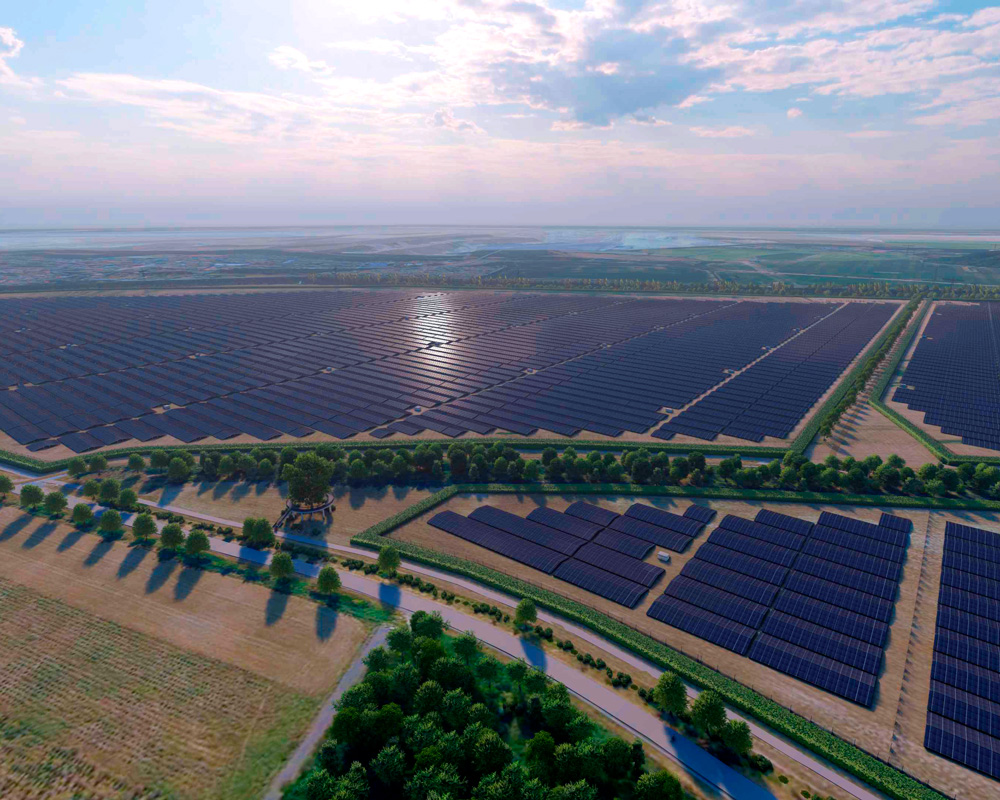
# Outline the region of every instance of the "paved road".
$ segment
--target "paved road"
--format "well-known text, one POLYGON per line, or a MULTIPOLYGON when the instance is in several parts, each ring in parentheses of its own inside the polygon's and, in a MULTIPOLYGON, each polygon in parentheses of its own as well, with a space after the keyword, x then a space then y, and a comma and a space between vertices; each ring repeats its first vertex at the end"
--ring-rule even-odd
POLYGON ((274 778, 264 800, 281 800, 283 787, 297 778, 312 756, 332 723, 336 712, 336 705, 345 692, 363 679, 365 671, 364 660, 372 650, 386 643, 387 634, 391 629, 386 625, 375 630, 366 642, 355 660, 338 683, 334 691, 324 704, 321 710, 312 723, 309 730, 281 770, 274 778))
MULTIPOLYGON (((393 606, 408 615, 418 610, 440 613, 453 630, 472 632, 485 645, 513 658, 520 658, 564 685, 574 694, 623 727, 644 739, 685 769, 733 800, 774 800, 774 794, 734 770, 684 736, 676 735, 660 720, 647 711, 622 698, 620 694, 581 671, 549 657, 544 649, 502 628, 436 601, 403 591, 399 587, 350 572, 342 572, 343 588, 393 606)), ((212 537, 212 551, 264 565, 270 561, 270 554, 212 537)), ((294 559, 296 573, 314 579, 321 567, 294 559)))
MULTIPOLYGON (((730 708, 730 716, 747 722, 754 737, 765 742, 790 759, 832 783, 858 800, 884 800, 885 796, 752 718, 730 708)), ((600 648, 637 670, 641 670, 657 680, 662 671, 658 666, 590 631, 549 612, 539 611, 539 621, 557 624, 574 637, 600 648)), ((458 614, 461 620, 480 624, 478 620, 445 605, 403 593, 397 588, 347 572, 341 572, 344 587, 375 598, 406 611, 416 610, 388 601, 384 595, 394 593, 427 604, 426 609, 458 614)), ((461 587, 493 602, 514 606, 520 599, 454 575, 406 561, 402 565, 409 571, 461 587)), ((269 557, 265 553, 209 536, 213 551, 265 565, 269 557)), ((279 531, 278 536, 286 540, 354 555, 372 557, 370 551, 343 545, 331 544, 318 539, 279 531)), ((196 512, 182 507, 141 500, 142 505, 183 514, 189 517, 238 529, 242 527, 242 523, 196 512)), ((314 578, 319 568, 295 559, 297 573, 314 578)), ((57 478, 42 476, 30 482, 72 486, 57 478)), ((697 697, 698 689, 688 685, 688 696, 697 697)), ((69 496, 71 507, 85 499, 69 496)), ((130 525, 134 515, 123 515, 123 523, 130 525)), ((454 622, 456 628, 466 630, 462 622, 454 622)), ((597 705, 610 716, 614 716, 610 711, 597 705)), ((595 684, 603 691, 609 691, 601 684, 595 684)), ((620 724, 638 731, 619 719, 620 724)), ((494 630, 490 623, 485 623, 487 629, 494 630)), ((581 695, 589 702, 593 702, 589 696, 581 695)), ((663 751, 674 758, 674 752, 663 751)), ((653 739, 647 739, 652 743, 661 746, 653 739)), ((700 752, 705 752, 691 743, 700 752)))

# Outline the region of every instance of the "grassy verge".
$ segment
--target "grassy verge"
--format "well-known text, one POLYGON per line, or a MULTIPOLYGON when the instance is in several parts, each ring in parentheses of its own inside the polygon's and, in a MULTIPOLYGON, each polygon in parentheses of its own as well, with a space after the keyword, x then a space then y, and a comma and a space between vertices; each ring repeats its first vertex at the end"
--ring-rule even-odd
POLYGON ((874 388, 869 403, 874 408, 908 434, 924 445, 933 456, 943 463, 954 466, 964 463, 984 463, 1000 465, 1000 456, 970 456, 956 454, 945 445, 895 410, 887 406, 883 398, 905 355, 921 327, 926 316, 929 312, 933 301, 929 301, 921 312, 916 322, 901 341, 898 349, 884 371, 879 381, 874 388))
POLYGON ((789 449, 798 454, 802 454, 814 440, 828 418, 832 418, 840 404, 866 371, 872 371, 890 349, 905 327, 921 300, 914 298, 868 350, 869 355, 863 359, 845 376, 841 378, 836 388, 797 437, 792 442, 789 449))
MULTIPOLYGON (((463 576, 518 597, 526 597, 569 620, 585 626, 663 668, 672 670, 699 687, 717 691, 731 704, 877 789, 899 800, 943 800, 943 796, 911 777, 775 702, 679 652, 593 609, 514 577, 466 560, 403 541, 392 540, 403 557, 463 576)), ((756 499, 811 501, 873 505, 900 505, 920 507, 957 507, 936 505, 939 498, 890 498, 879 496, 706 489, 693 491, 676 487, 641 487, 600 485, 578 487, 582 493, 686 495, 696 497, 718 497, 756 499)), ((571 493, 575 487, 560 485, 517 486, 508 484, 450 486, 353 537, 352 544, 378 549, 383 544, 385 535, 459 493, 516 492, 571 493)))

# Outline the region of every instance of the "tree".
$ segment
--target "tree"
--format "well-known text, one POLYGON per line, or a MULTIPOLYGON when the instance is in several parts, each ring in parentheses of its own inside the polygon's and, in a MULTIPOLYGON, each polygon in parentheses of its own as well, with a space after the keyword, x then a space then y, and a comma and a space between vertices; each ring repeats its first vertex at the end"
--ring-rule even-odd
POLYGON ((160 545, 165 549, 174 550, 180 548, 184 543, 184 533, 182 527, 178 524, 174 523, 170 523, 163 528, 160 537, 160 545))
POLYGON ((377 561, 378 569, 380 573, 390 573, 399 568, 401 561, 398 549, 392 545, 385 545, 380 549, 377 561))
POLYGON ((272 524, 265 518, 255 518, 251 517, 244 520, 242 531, 242 536, 249 545, 257 548, 268 547, 274 544, 275 539, 272 524))
POLYGON ((326 769, 313 771, 306 780, 305 785, 305 800, 329 800, 335 796, 337 789, 337 784, 326 769))
POLYGON ((52 491, 45 495, 43 505, 46 514, 53 516, 60 514, 66 509, 67 505, 66 497, 60 491, 52 491))
MULTIPOLYGON (((285 463, 281 475, 282 479, 288 482, 288 496, 294 504, 305 506, 318 506, 326 500, 333 472, 333 464, 310 451, 298 455, 292 463, 285 463)), ((282 451, 282 460, 285 456, 285 451, 282 451)))
POLYGON ((398 626, 389 632, 387 636, 387 644, 392 651, 402 656, 409 654, 413 645, 413 635, 408 627, 402 626, 398 626))
POLYGON ((74 525, 81 527, 89 525, 93 520, 93 513, 89 505, 81 503, 74 507, 71 518, 74 525))
POLYGON ((137 515, 133 522, 132 529, 134 538, 139 541, 151 538, 156 532, 156 522, 152 514, 146 512, 137 515))
POLYGON ((283 552, 277 552, 273 557, 270 564, 269 571, 271 575, 275 580, 280 581, 286 580, 294 575, 294 565, 290 554, 283 552))
POLYGON ((180 457, 174 457, 169 461, 167 472, 167 478, 169 482, 177 484, 187 482, 191 476, 192 468, 186 460, 180 457))
POLYGON ((122 520, 120 514, 115 509, 107 509, 101 515, 99 521, 99 527, 102 532, 106 534, 111 534, 119 532, 122 527, 122 520))
POLYGON ((13 482, 6 474, 0 474, 0 497, 5 498, 13 489, 13 482))
POLYGON ((210 550, 210 543, 208 537, 203 531, 195 530, 189 534, 184 544, 186 554, 193 557, 197 557, 210 550))
POLYGON ((120 508, 127 510, 131 510, 135 508, 138 502, 138 497, 135 491, 129 488, 126 488, 121 490, 118 497, 117 504, 120 508))
POLYGON ((70 477, 76 478, 86 473, 87 471, 87 465, 85 461, 82 457, 76 457, 71 459, 67 467, 67 472, 70 477))
POLYGON ((268 481, 272 480, 275 474, 275 467, 271 460, 264 458, 257 465, 257 477, 263 481, 268 481))
POLYGON ((518 604, 516 608, 514 621, 515 625, 522 626, 530 624, 534 624, 537 620, 537 612, 534 601, 529 598, 524 598, 518 604))
POLYGON ((719 730, 726 722, 725 706, 720 696, 712 690, 704 690, 697 697, 691 707, 692 720, 697 727, 708 734, 712 734, 719 730))
POLYGON ((480 653, 479 643, 476 637, 470 632, 466 632, 454 640, 453 647, 456 654, 468 664, 474 662, 480 653))
POLYGON ((82 488, 83 495, 93 500, 98 500, 102 486, 102 482, 93 479, 86 481, 82 488))
POLYGON ((127 463, 127 469, 132 472, 141 473, 146 469, 146 462, 142 455, 134 453, 129 456, 127 463))
POLYGON ((437 640, 442 636, 444 628, 444 621, 440 614, 436 612, 430 614, 425 611, 419 610, 411 615, 410 623, 410 627, 415 637, 427 637, 428 639, 437 640))
POLYGON ((118 502, 121 489, 119 482, 111 477, 101 482, 99 498, 100 502, 105 505, 112 505, 118 502))
POLYGON ((155 469, 166 469, 169 465, 171 458, 170 453, 163 449, 157 449, 152 452, 150 459, 151 466, 155 469))
POLYGON ((382 749, 371 763, 371 769, 374 774, 383 785, 390 787, 401 785, 406 776, 407 766, 405 755, 396 744, 392 744, 382 749))
POLYGON ((26 484, 21 487, 20 496, 20 504, 22 508, 34 508, 43 503, 45 494, 39 486, 32 484, 26 484))
POLYGON ((341 580, 339 574, 336 569, 328 565, 321 569, 317 578, 317 592, 323 595, 330 595, 337 591, 341 588, 341 580))
POLYGON ((687 694, 685 685, 681 678, 671 671, 665 671, 660 677, 654 691, 654 700, 666 711, 677 718, 687 711, 687 694))
POLYGON ((279 464, 283 467, 287 464, 294 463, 299 454, 295 447, 287 446, 280 451, 279 458, 279 464))
POLYGON ((499 675, 503 665, 494 656, 487 656, 480 659, 476 668, 478 675, 485 681, 487 685, 492 685, 499 675))
POLYGON ((657 772, 642 774, 636 784, 636 790, 634 796, 637 800, 681 800, 683 793, 679 780, 670 771, 662 770, 657 772))
POLYGON ((107 469, 108 465, 107 457, 98 454, 90 457, 89 464, 90 471, 96 472, 100 473, 107 469))
POLYGON ((229 478, 236 470, 236 463, 232 456, 227 454, 220 459, 217 468, 218 475, 224 478, 229 478))
POLYGON ((723 744, 739 756, 746 756, 752 749, 753 744, 750 729, 746 722, 737 720, 728 720, 723 726, 720 733, 723 744))

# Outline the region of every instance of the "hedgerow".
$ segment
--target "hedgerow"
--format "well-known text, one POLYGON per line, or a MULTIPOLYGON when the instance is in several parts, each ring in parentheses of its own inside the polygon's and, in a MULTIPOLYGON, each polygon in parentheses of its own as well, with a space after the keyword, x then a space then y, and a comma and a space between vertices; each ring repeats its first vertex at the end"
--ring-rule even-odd
MULTIPOLYGON (((529 598, 566 619, 583 625, 664 669, 670 669, 701 688, 715 690, 731 705, 749 714, 874 787, 899 800, 944 800, 943 796, 931 788, 788 709, 730 678, 592 608, 488 567, 402 540, 393 540, 401 555, 411 560, 467 577, 516 597, 529 598)), ((846 504, 925 506, 913 498, 884 498, 856 495, 701 489, 696 491, 668 487, 591 485, 538 485, 487 484, 450 486, 354 536, 350 543, 377 549, 383 545, 385 535, 459 493, 566 493, 687 495, 699 497, 733 497, 751 495, 758 499, 836 502, 846 504)))

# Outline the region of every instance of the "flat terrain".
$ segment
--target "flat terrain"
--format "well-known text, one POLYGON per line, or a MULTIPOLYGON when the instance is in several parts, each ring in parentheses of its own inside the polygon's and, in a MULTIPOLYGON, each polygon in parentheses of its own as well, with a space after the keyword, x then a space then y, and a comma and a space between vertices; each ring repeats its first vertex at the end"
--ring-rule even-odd
POLYGON ((357 619, 238 580, 158 561, 155 555, 5 509, 0 510, 0 731, 0 797, 30 798, 83 796, 118 797, 123 790, 181 798, 257 797, 296 742, 366 636, 366 626, 357 619))
MULTIPOLYGON (((829 510, 875 523, 883 510, 912 519, 914 526, 874 708, 861 707, 646 616, 646 610, 708 537, 712 524, 685 554, 673 554, 666 574, 635 610, 628 609, 429 526, 425 520, 446 508, 465 515, 485 502, 523 516, 540 504, 562 511, 579 495, 523 495, 460 495, 394 531, 390 538, 399 538, 489 566, 592 607, 683 652, 732 677, 937 788, 951 796, 991 796, 997 785, 987 778, 925 751, 922 744, 928 691, 944 524, 948 519, 1000 529, 998 515, 860 507, 697 500, 724 513, 752 518, 762 506, 814 522, 822 511, 829 510)), ((679 513, 691 503, 688 499, 586 496, 585 500, 621 513, 636 501, 679 513)), ((647 560, 657 564, 655 548, 647 560)))

